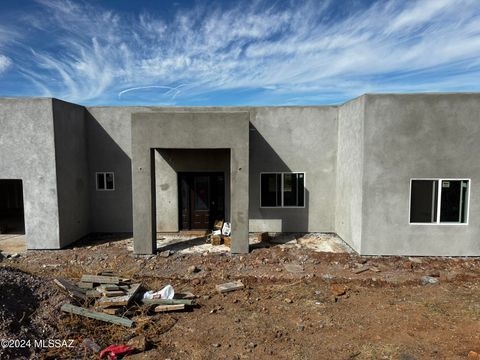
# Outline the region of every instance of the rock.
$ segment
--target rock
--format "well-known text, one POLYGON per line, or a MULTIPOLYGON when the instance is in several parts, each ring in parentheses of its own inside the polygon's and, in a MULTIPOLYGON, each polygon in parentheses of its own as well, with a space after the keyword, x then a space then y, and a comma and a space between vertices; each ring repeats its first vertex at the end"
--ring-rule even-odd
POLYGON ((144 335, 140 335, 130 339, 127 343, 127 345, 136 350, 141 352, 145 351, 146 347, 146 339, 144 335))
POLYGON ((334 276, 330 274, 323 274, 322 277, 323 280, 330 281, 334 279, 334 276))
POLYGON ((248 347, 248 348, 252 349, 256 347, 257 345, 255 343, 251 342, 247 345, 248 347))
POLYGON ((303 324, 298 324, 297 326, 297 330, 301 332, 304 331, 305 327, 305 325, 303 324))
POLYGON ((212 297, 209 295, 205 295, 201 298, 203 298, 203 300, 208 300, 212 297))
POLYGON ((191 274, 200 272, 200 269, 193 265, 189 267, 187 271, 191 274))
POLYGON ((434 277, 439 278, 441 274, 440 273, 438 270, 436 270, 429 272, 427 275, 427 276, 432 277, 434 277))
POLYGON ((20 254, 16 253, 13 253, 13 255, 12 253, 10 257, 12 258, 16 258, 20 257, 20 254))
POLYGON ((304 271, 304 267, 298 264, 289 263, 284 265, 285 270, 286 270, 291 273, 303 273, 304 271))
POLYGON ((294 301, 289 298, 285 298, 284 300, 285 302, 290 304, 293 303, 293 302, 294 301))
POLYGON ((337 297, 340 296, 345 295, 347 290, 347 287, 340 284, 335 284, 331 286, 330 290, 333 295, 337 297))
POLYGON ((428 276, 423 276, 421 279, 421 284, 425 286, 426 285, 433 284, 431 285, 437 284, 439 283, 439 279, 434 277, 428 276))
POLYGON ((167 251, 163 251, 158 254, 161 258, 162 257, 166 258, 173 254, 173 251, 171 250, 165 250, 167 251))
POLYGON ((220 347, 222 345, 218 343, 213 343, 212 346, 216 348, 220 347))
POLYGON ((198 278, 195 278, 191 281, 192 285, 199 285, 201 282, 202 281, 198 278))
POLYGON ((471 351, 469 352, 467 357, 470 359, 480 359, 480 355, 476 352, 475 351, 471 351))

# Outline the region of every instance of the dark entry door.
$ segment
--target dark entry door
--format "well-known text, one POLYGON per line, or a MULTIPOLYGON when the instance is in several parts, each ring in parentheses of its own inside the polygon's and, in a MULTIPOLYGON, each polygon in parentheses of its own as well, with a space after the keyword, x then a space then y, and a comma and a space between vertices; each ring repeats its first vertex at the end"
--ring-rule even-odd
POLYGON ((196 230, 211 229, 216 219, 224 219, 225 188, 224 173, 179 173, 179 184, 180 224, 182 230, 196 230))

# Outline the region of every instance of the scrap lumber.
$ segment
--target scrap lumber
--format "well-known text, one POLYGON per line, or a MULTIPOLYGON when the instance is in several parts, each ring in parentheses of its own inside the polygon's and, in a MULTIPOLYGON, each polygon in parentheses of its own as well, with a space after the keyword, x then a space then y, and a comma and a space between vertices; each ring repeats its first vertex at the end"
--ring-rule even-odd
POLYGON ((103 307, 121 306, 125 306, 128 305, 138 291, 140 289, 141 285, 140 283, 136 284, 132 284, 126 295, 113 297, 104 297, 98 300, 97 301, 97 305, 103 307))
POLYGON ((125 292, 123 290, 107 291, 101 291, 97 289, 104 297, 119 297, 125 295, 125 292))
POLYGON ((62 278, 57 278, 59 279, 54 279, 54 283, 62 289, 66 291, 71 297, 82 300, 86 300, 87 298, 85 292, 81 289, 72 283, 67 280, 62 278))
POLYGON ((91 290, 87 290, 85 295, 86 295, 87 298, 98 298, 102 297, 102 294, 95 289, 89 289, 91 290))
POLYGON ((216 285, 216 289, 221 293, 224 293, 233 291, 238 290, 244 288, 244 284, 239 280, 235 281, 218 285, 216 285))
POLYGON ((107 314, 112 315, 117 315, 121 313, 123 309, 118 307, 114 308, 103 308, 102 311, 107 314))
MULTIPOLYGON (((112 284, 104 284, 97 287, 98 292, 99 291, 116 291, 120 290, 120 287, 118 285, 112 284)), ((128 290, 128 287, 127 288, 128 290)))
POLYGON ((82 316, 91 318, 102 321, 124 326, 128 327, 132 327, 134 322, 131 320, 115 316, 86 309, 66 303, 62 305, 61 310, 65 312, 82 316))
POLYGON ((118 284, 121 282, 120 281, 119 277, 113 276, 93 275, 83 275, 81 279, 82 282, 88 282, 104 284, 118 284))
POLYGON ((368 266, 364 266, 353 270, 353 273, 358 274, 359 274, 366 271, 370 270, 370 267, 368 266))
POLYGON ((190 299, 142 299, 142 303, 148 305, 179 305, 181 304, 190 306, 195 305, 195 301, 190 299))
POLYGON ((93 289, 94 287, 94 283, 90 282, 83 282, 81 281, 77 283, 77 286, 82 289, 93 289))
POLYGON ((185 304, 177 304, 173 305, 159 305, 155 307, 154 311, 157 312, 168 312, 173 311, 184 310, 185 308, 185 304))

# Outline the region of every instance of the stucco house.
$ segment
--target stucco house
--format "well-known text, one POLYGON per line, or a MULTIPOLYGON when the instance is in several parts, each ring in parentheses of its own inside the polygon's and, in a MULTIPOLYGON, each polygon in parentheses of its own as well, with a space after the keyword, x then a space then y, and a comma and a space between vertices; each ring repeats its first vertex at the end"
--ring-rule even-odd
POLYGON ((156 251, 156 232, 173 232, 185 229, 209 229, 216 218, 224 218, 232 223, 232 253, 244 253, 249 251, 248 232, 335 232, 361 255, 425 255, 480 256, 480 94, 457 94, 367 94, 338 106, 254 107, 85 107, 50 98, 0 98, 0 213, 4 222, 24 225, 28 249, 59 249, 90 233, 103 232, 133 232, 135 253, 150 254, 156 251))

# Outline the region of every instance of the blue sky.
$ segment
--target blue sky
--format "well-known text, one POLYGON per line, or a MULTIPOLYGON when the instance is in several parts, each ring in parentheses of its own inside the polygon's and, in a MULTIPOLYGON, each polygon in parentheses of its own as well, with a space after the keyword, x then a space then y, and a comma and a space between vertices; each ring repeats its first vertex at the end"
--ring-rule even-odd
POLYGON ((148 104, 165 105, 277 105, 336 104, 368 92, 429 92, 480 91, 480 0, 422 0, 362 1, 358 0, 304 1, 154 1, 112 0, 106 1, 2 0, 0 15, 0 96, 51 96, 86 105, 148 104))

